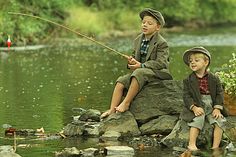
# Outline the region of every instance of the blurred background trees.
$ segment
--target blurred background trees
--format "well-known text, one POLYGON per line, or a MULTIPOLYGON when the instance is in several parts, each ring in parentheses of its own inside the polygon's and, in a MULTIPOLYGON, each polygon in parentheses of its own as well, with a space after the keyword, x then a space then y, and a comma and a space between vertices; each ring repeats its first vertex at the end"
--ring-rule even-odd
POLYGON ((178 27, 176 26, 187 27, 196 29, 204 27, 227 26, 236 24, 236 0, 155 0, 131 0, 133 1, 121 0, 117 1, 111 0, 39 0, 7 0, 3 1, 0 1, 0 46, 4 46, 8 33, 16 45, 21 45, 41 43, 48 38, 58 36, 70 36, 66 31, 58 31, 58 28, 51 24, 42 21, 20 16, 10 15, 9 16, 8 11, 25 13, 42 17, 65 25, 94 37, 107 33, 115 31, 127 32, 130 31, 139 30, 140 22, 138 14, 143 8, 148 7, 161 11, 166 20, 166 24, 165 28, 178 27))

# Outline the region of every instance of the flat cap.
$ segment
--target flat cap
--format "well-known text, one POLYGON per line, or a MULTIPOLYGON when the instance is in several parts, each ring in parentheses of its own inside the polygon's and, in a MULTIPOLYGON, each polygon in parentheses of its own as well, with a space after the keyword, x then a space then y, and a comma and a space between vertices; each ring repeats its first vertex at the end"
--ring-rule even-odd
POLYGON ((194 47, 185 51, 183 56, 183 60, 186 65, 189 65, 189 58, 191 54, 196 53, 201 53, 206 55, 209 59, 209 63, 210 65, 211 55, 209 51, 203 47, 194 47))
POLYGON ((145 15, 149 15, 153 17, 159 22, 161 26, 164 26, 165 22, 164 18, 160 12, 149 8, 146 8, 139 13, 141 14, 139 14, 141 19, 143 19, 145 15))

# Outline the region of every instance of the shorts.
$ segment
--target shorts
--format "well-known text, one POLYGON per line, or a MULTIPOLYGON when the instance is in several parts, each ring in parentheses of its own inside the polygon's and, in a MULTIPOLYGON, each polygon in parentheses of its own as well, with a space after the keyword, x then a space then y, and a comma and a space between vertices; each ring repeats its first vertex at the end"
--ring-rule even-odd
POLYGON ((203 100, 205 107, 204 105, 204 110, 205 114, 200 116, 195 117, 192 122, 188 123, 188 126, 197 128, 201 130, 204 126, 206 119, 208 120, 208 121, 211 125, 216 124, 223 130, 225 130, 225 125, 226 121, 225 117, 216 119, 212 116, 212 110, 213 112, 212 103, 211 96, 209 95, 202 95, 202 102, 203 100))
POLYGON ((137 69, 131 73, 129 74, 127 74, 118 78, 116 82, 122 83, 125 87, 127 89, 129 89, 131 78, 134 77, 137 79, 139 86, 139 91, 141 90, 143 86, 147 84, 147 83, 155 80, 159 80, 158 79, 156 75, 151 69, 145 68, 139 68, 137 69))

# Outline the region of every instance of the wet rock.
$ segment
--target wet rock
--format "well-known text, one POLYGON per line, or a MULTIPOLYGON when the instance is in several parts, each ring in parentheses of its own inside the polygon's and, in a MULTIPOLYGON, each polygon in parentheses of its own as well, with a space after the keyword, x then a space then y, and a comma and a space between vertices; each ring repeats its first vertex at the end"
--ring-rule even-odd
POLYGON ((99 110, 90 109, 82 113, 80 117, 79 116, 79 120, 84 121, 92 121, 99 122, 100 121, 100 117, 101 113, 99 110))
POLYGON ((166 115, 162 115, 164 116, 161 116, 156 119, 150 121, 144 124, 140 127, 140 130, 144 136, 145 133, 145 135, 150 134, 157 134, 155 133, 163 134, 167 135, 168 134, 171 132, 175 125, 177 120, 178 120, 178 117, 174 116, 166 115))
POLYGON ((14 150, 13 146, 7 145, 3 145, 5 146, 0 146, 0 157, 22 157, 20 155, 15 153, 14 150))
POLYGON ((155 147, 160 146, 159 142, 159 138, 156 136, 157 137, 153 136, 149 136, 145 135, 143 136, 135 137, 131 139, 127 140, 129 144, 130 145, 135 148, 140 149, 140 147, 155 147))
POLYGON ((100 133, 99 130, 100 123, 96 122, 87 122, 76 120, 78 121, 73 121, 73 122, 68 124, 64 127, 63 134, 67 136, 80 136, 82 135, 94 137, 99 136, 100 133))
POLYGON ((57 157, 80 157, 82 155, 81 151, 74 147, 70 148, 66 148, 60 152, 56 152, 55 155, 57 157))
POLYGON ((20 155, 13 152, 0 152, 0 157, 22 157, 20 155))
POLYGON ((83 134, 84 126, 83 125, 69 124, 71 123, 68 124, 64 127, 63 134, 67 136, 79 136, 83 134))
POLYGON ((116 131, 109 130, 107 131, 100 137, 100 141, 104 141, 102 142, 109 141, 116 141, 117 140, 121 137, 121 133, 120 133, 116 131))
POLYGON ((148 85, 144 87, 142 91, 137 95, 131 105, 130 110, 138 122, 139 123, 143 124, 151 120, 163 115, 177 115, 177 116, 181 113, 183 106, 182 93, 183 95, 182 88, 182 81, 168 80, 164 80, 166 81, 157 81, 149 83, 148 85))
POLYGON ((13 146, 7 145, 3 145, 5 146, 0 146, 0 152, 14 152, 13 146))
POLYGON ((88 149, 81 150, 81 153, 83 157, 92 157, 98 155, 99 155, 99 149, 95 148, 86 148, 88 149))
POLYGON ((134 149, 132 147, 124 146, 107 146, 109 147, 105 147, 104 152, 107 156, 112 156, 116 157, 114 156, 125 157, 132 157, 134 154, 134 149))
POLYGON ((102 134, 106 132, 107 131, 115 131, 119 132, 123 135, 127 135, 136 136, 140 135, 141 133, 139 129, 136 121, 131 113, 132 112, 127 111, 123 113, 117 113, 113 114, 106 118, 102 121, 100 126, 99 128, 99 132, 102 134))
POLYGON ((90 136, 97 137, 99 136, 99 128, 100 124, 98 123, 90 124, 92 123, 86 123, 84 126, 83 135, 89 136, 92 137, 90 136))

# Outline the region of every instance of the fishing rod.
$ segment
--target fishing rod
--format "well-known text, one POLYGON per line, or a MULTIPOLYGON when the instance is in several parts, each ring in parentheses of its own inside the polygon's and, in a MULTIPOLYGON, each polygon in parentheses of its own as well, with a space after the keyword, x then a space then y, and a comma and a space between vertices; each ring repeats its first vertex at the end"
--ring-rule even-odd
POLYGON ((55 25, 63 28, 78 35, 83 37, 103 47, 127 59, 130 57, 126 55, 121 53, 114 49, 109 47, 98 41, 94 40, 94 39, 87 36, 81 33, 71 29, 65 26, 55 22, 41 17, 28 14, 13 12, 8 12, 8 14, 18 15, 23 16, 31 17, 37 19, 42 20, 55 25))

